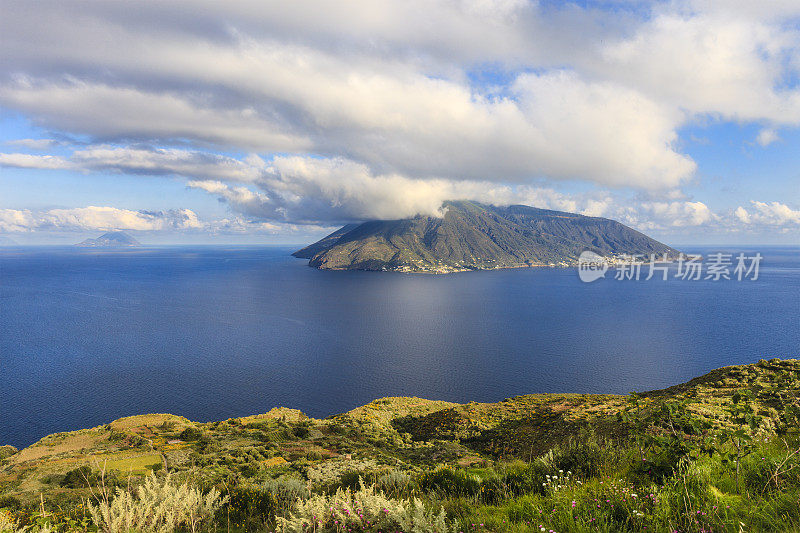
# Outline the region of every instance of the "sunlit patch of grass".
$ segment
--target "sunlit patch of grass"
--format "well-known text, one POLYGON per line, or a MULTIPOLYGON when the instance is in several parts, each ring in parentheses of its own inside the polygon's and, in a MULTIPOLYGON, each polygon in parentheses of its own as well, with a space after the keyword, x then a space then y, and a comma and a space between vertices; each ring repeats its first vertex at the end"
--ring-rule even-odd
POLYGON ((145 474, 153 470, 156 465, 162 465, 162 459, 160 454, 147 454, 131 457, 127 457, 111 456, 114 458, 96 458, 99 467, 108 470, 116 470, 125 473, 129 472, 133 474, 140 475, 145 474))

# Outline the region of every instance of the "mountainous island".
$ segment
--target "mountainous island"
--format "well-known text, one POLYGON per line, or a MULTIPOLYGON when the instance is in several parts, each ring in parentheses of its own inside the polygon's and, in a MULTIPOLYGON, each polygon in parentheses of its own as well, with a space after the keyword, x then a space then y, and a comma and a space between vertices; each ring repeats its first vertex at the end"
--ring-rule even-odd
POLYGON ((87 239, 75 245, 81 247, 101 247, 105 248, 120 247, 134 247, 141 246, 140 242, 126 233, 119 231, 111 231, 113 232, 108 232, 95 239, 87 239))
POLYGON ((602 256, 611 258, 624 254, 678 255, 676 250, 614 220, 518 205, 500 207, 465 201, 452 201, 444 203, 444 217, 419 216, 398 220, 376 220, 347 225, 317 242, 294 253, 295 257, 309 259, 309 265, 320 269, 343 270, 380 270, 440 273, 489 269, 540 266, 566 266, 575 264, 581 252, 590 250, 602 256))
POLYGON ((97 427, 51 435, 21 450, 0 445, 0 531, 57 532, 189 531, 372 532, 523 532, 800 531, 800 361, 771 359, 754 364, 725 367, 667 389, 626 396, 602 394, 539 394, 519 396, 494 403, 455 403, 404 397, 383 398, 344 413, 316 420, 295 409, 276 408, 264 414, 203 423, 168 414, 133 415, 97 427), (171 522, 161 525, 160 505, 172 509, 171 522), (141 521, 142 525, 114 528, 127 517, 141 521))

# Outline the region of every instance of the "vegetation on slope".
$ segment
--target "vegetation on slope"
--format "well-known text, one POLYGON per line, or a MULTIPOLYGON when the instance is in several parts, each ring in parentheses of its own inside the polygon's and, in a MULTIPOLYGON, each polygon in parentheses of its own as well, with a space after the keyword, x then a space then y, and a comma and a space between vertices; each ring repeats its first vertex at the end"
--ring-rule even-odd
POLYGON ((383 398, 355 410, 318 421, 292 409, 275 409, 267 414, 200 424, 172 415, 147 415, 125 418, 97 428, 49 436, 17 453, 8 450, 0 468, 0 532, 30 526, 35 529, 120 531, 127 530, 342 531, 790 531, 800 531, 800 361, 769 361, 720 369, 678 387, 635 395, 527 395, 491 404, 456 404, 411 398, 383 398), (170 504, 174 510, 169 527, 147 514, 173 500, 176 493, 191 494, 191 505, 170 504), (115 516, 97 514, 102 509, 114 509, 115 516), (124 517, 139 517, 127 528, 124 517))

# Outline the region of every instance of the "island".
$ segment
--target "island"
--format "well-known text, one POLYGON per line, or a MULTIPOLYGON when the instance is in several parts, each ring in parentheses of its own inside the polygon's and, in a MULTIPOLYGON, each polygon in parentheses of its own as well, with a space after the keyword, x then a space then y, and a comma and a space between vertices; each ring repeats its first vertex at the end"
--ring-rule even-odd
POLYGON ((333 270, 364 270, 443 273, 476 270, 541 266, 570 266, 575 264, 582 252, 589 251, 611 259, 624 255, 678 255, 676 250, 614 220, 518 205, 501 207, 466 201, 444 202, 442 217, 420 216, 398 220, 376 220, 346 225, 323 239, 294 253, 295 257, 308 259, 311 267, 333 270))
POLYGON ((142 246, 140 242, 126 233, 119 231, 111 231, 113 232, 108 232, 95 239, 87 239, 75 245, 81 247, 96 247, 109 248, 132 247, 142 246))

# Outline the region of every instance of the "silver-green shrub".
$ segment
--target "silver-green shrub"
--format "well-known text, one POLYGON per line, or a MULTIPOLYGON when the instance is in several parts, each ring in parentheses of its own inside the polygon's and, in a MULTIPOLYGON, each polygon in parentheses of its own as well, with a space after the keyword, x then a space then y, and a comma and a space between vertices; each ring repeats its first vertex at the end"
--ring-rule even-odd
POLYGON ((99 531, 103 533, 171 533, 180 528, 196 533, 210 527, 216 510, 226 501, 228 497, 220 498, 220 492, 215 489, 204 495, 199 489, 175 482, 169 473, 163 478, 159 478, 152 474, 146 478, 144 483, 132 491, 119 488, 113 497, 102 501, 97 505, 89 504, 88 509, 99 531))
POLYGON ((307 499, 297 501, 289 518, 277 517, 278 531, 282 533, 303 533, 310 530, 320 533, 350 531, 402 531, 406 533, 453 533, 458 531, 456 522, 448 523, 444 509, 437 513, 425 507, 422 501, 416 498, 409 500, 389 498, 372 486, 367 487, 362 482, 359 490, 339 489, 333 496, 321 495, 314 495, 307 499))

